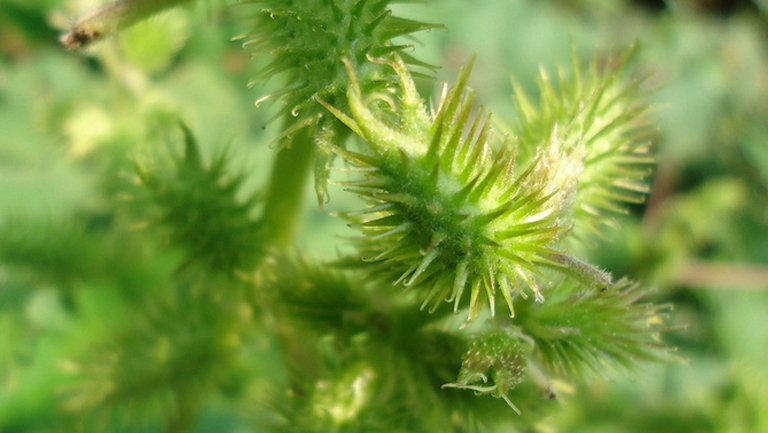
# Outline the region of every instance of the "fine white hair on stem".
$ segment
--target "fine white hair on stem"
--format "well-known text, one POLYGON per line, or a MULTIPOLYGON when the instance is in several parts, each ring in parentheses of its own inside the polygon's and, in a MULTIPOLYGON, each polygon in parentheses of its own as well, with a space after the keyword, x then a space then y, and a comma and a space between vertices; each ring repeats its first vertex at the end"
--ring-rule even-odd
POLYGON ((66 33, 61 36, 60 40, 63 45, 69 49, 74 49, 115 33, 161 11, 193 1, 194 0, 117 0, 94 9, 80 16, 66 33))

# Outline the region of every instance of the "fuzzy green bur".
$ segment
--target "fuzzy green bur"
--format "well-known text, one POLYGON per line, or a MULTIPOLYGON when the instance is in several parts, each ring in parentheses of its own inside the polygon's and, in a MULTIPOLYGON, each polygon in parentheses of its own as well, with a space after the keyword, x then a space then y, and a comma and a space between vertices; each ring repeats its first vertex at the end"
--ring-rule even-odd
MULTIPOLYGON (((592 375, 662 357, 668 350, 658 338, 665 329, 664 307, 642 303, 639 285, 613 276, 575 256, 573 245, 603 241, 596 233, 603 224, 617 225, 612 215, 643 199, 654 160, 644 136, 646 109, 636 84, 624 85, 619 70, 593 66, 583 77, 574 58, 574 76, 562 74, 556 86, 542 73, 540 104, 533 104, 519 89, 516 98, 521 118, 510 134, 499 139, 487 111, 476 109, 474 92, 467 86, 471 62, 431 110, 416 90, 411 69, 420 64, 391 39, 435 26, 393 17, 385 0, 252 1, 259 8, 256 30, 245 37, 247 47, 272 57, 261 78, 281 74, 288 84, 259 100, 276 99, 283 126, 273 170, 263 195, 242 197, 243 174, 233 174, 227 154, 220 153, 207 163, 189 125, 180 125, 183 148, 166 163, 134 157, 135 184, 123 192, 133 197, 129 207, 111 202, 109 225, 94 232, 87 214, 62 224, 46 223, 46 239, 72 239, 67 250, 36 235, 37 223, 7 222, 0 237, 0 260, 22 278, 31 269, 64 296, 73 320, 67 331, 78 344, 51 344, 61 372, 50 379, 37 412, 54 406, 58 424, 102 432, 123 425, 175 432, 194 431, 201 413, 225 403, 257 432, 455 432, 525 429, 539 423, 556 404, 560 391, 592 375), (353 242, 358 251, 323 265, 292 248, 305 178, 314 160, 316 192, 323 203, 333 158, 342 158, 352 176, 338 182, 365 201, 366 208, 342 215, 361 235, 353 242)), ((25 413, 6 409, 24 407, 30 396, 20 391, 6 394, 0 429, 23 427, 25 413)), ((114 3, 130 10, 130 0, 114 3)))

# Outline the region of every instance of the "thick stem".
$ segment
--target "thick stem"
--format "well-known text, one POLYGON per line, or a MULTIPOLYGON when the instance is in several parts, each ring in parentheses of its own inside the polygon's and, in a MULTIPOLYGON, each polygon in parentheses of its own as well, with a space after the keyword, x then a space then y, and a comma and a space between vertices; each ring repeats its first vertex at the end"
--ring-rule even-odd
POLYGON ((97 8, 79 17, 68 32, 63 35, 60 40, 69 49, 73 49, 119 31, 137 22, 162 11, 166 9, 188 3, 194 0, 117 0, 97 8))
POLYGON ((303 128, 296 132, 289 146, 282 148, 276 156, 269 182, 269 189, 266 197, 264 214, 262 218, 266 246, 279 247, 289 246, 293 239, 300 219, 304 192, 313 155, 314 144, 312 128, 303 128))

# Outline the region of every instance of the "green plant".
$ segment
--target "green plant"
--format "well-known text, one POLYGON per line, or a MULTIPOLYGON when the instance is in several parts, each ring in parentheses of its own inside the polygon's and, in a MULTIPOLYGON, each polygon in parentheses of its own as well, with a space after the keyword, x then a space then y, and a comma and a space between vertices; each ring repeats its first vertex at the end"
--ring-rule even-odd
MULTIPOLYGON (((191 125, 175 122, 173 113, 157 113, 150 141, 180 131, 184 151, 106 154, 100 159, 107 224, 99 228, 99 215, 73 215, 71 221, 47 223, 44 238, 35 222, 13 221, 3 228, 0 258, 15 269, 43 269, 42 277, 62 295, 76 346, 52 345, 65 371, 51 379, 50 404, 64 409, 63 421, 95 432, 122 423, 172 431, 192 430, 199 414, 221 397, 244 413, 261 415, 252 424, 268 431, 474 431, 514 425, 523 429, 540 421, 569 382, 663 356, 667 350, 657 335, 665 330, 664 307, 642 302, 638 284, 611 275, 577 256, 582 249, 602 242, 603 225, 619 226, 618 214, 644 199, 655 158, 649 149, 642 86, 622 75, 628 57, 595 60, 585 72, 574 54, 571 74, 561 71, 555 83, 543 72, 539 80, 540 101, 534 104, 519 86, 515 95, 519 119, 505 135, 496 132, 488 112, 475 106, 475 93, 468 86, 472 60, 431 107, 420 94, 413 79, 435 68, 413 58, 399 41, 417 31, 441 27, 394 17, 388 0, 249 1, 256 7, 254 29, 243 37, 246 47, 270 59, 258 79, 276 76, 288 84, 257 101, 276 100, 281 127, 272 171, 263 194, 243 196, 244 173, 233 174, 229 155, 222 151, 206 162, 191 125), (305 183, 313 165, 316 196, 322 206, 330 198, 327 185, 335 170, 346 193, 361 197, 360 209, 339 214, 361 235, 350 242, 356 249, 324 263, 293 250, 305 183), (125 182, 113 175, 121 170, 130 171, 137 182, 125 182), (115 195, 131 197, 130 203, 113 200, 115 195), (271 356, 280 367, 263 367, 271 356)), ((73 49, 184 1, 119 0, 84 16, 61 41, 73 49)), ((0 412, 0 425, 18 428, 19 415, 0 412)))

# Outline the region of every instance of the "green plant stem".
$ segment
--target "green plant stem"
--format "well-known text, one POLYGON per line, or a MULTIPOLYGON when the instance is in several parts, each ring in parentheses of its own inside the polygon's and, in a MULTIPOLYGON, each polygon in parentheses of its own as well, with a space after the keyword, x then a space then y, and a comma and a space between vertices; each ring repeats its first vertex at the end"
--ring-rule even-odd
POLYGON ((166 9, 178 6, 194 0, 118 0, 99 7, 79 17, 68 32, 63 35, 60 40, 69 49, 73 49, 119 31, 166 9))
MULTIPOLYGON (((313 157, 314 143, 312 132, 312 128, 303 128, 296 132, 289 145, 280 149, 276 156, 269 182, 269 189, 266 196, 264 213, 262 218, 265 246, 270 247, 288 247, 292 241, 300 219, 304 192, 307 182, 307 177, 310 170, 310 163, 313 157)), ((285 123, 291 123, 292 119, 288 119, 285 123)))

